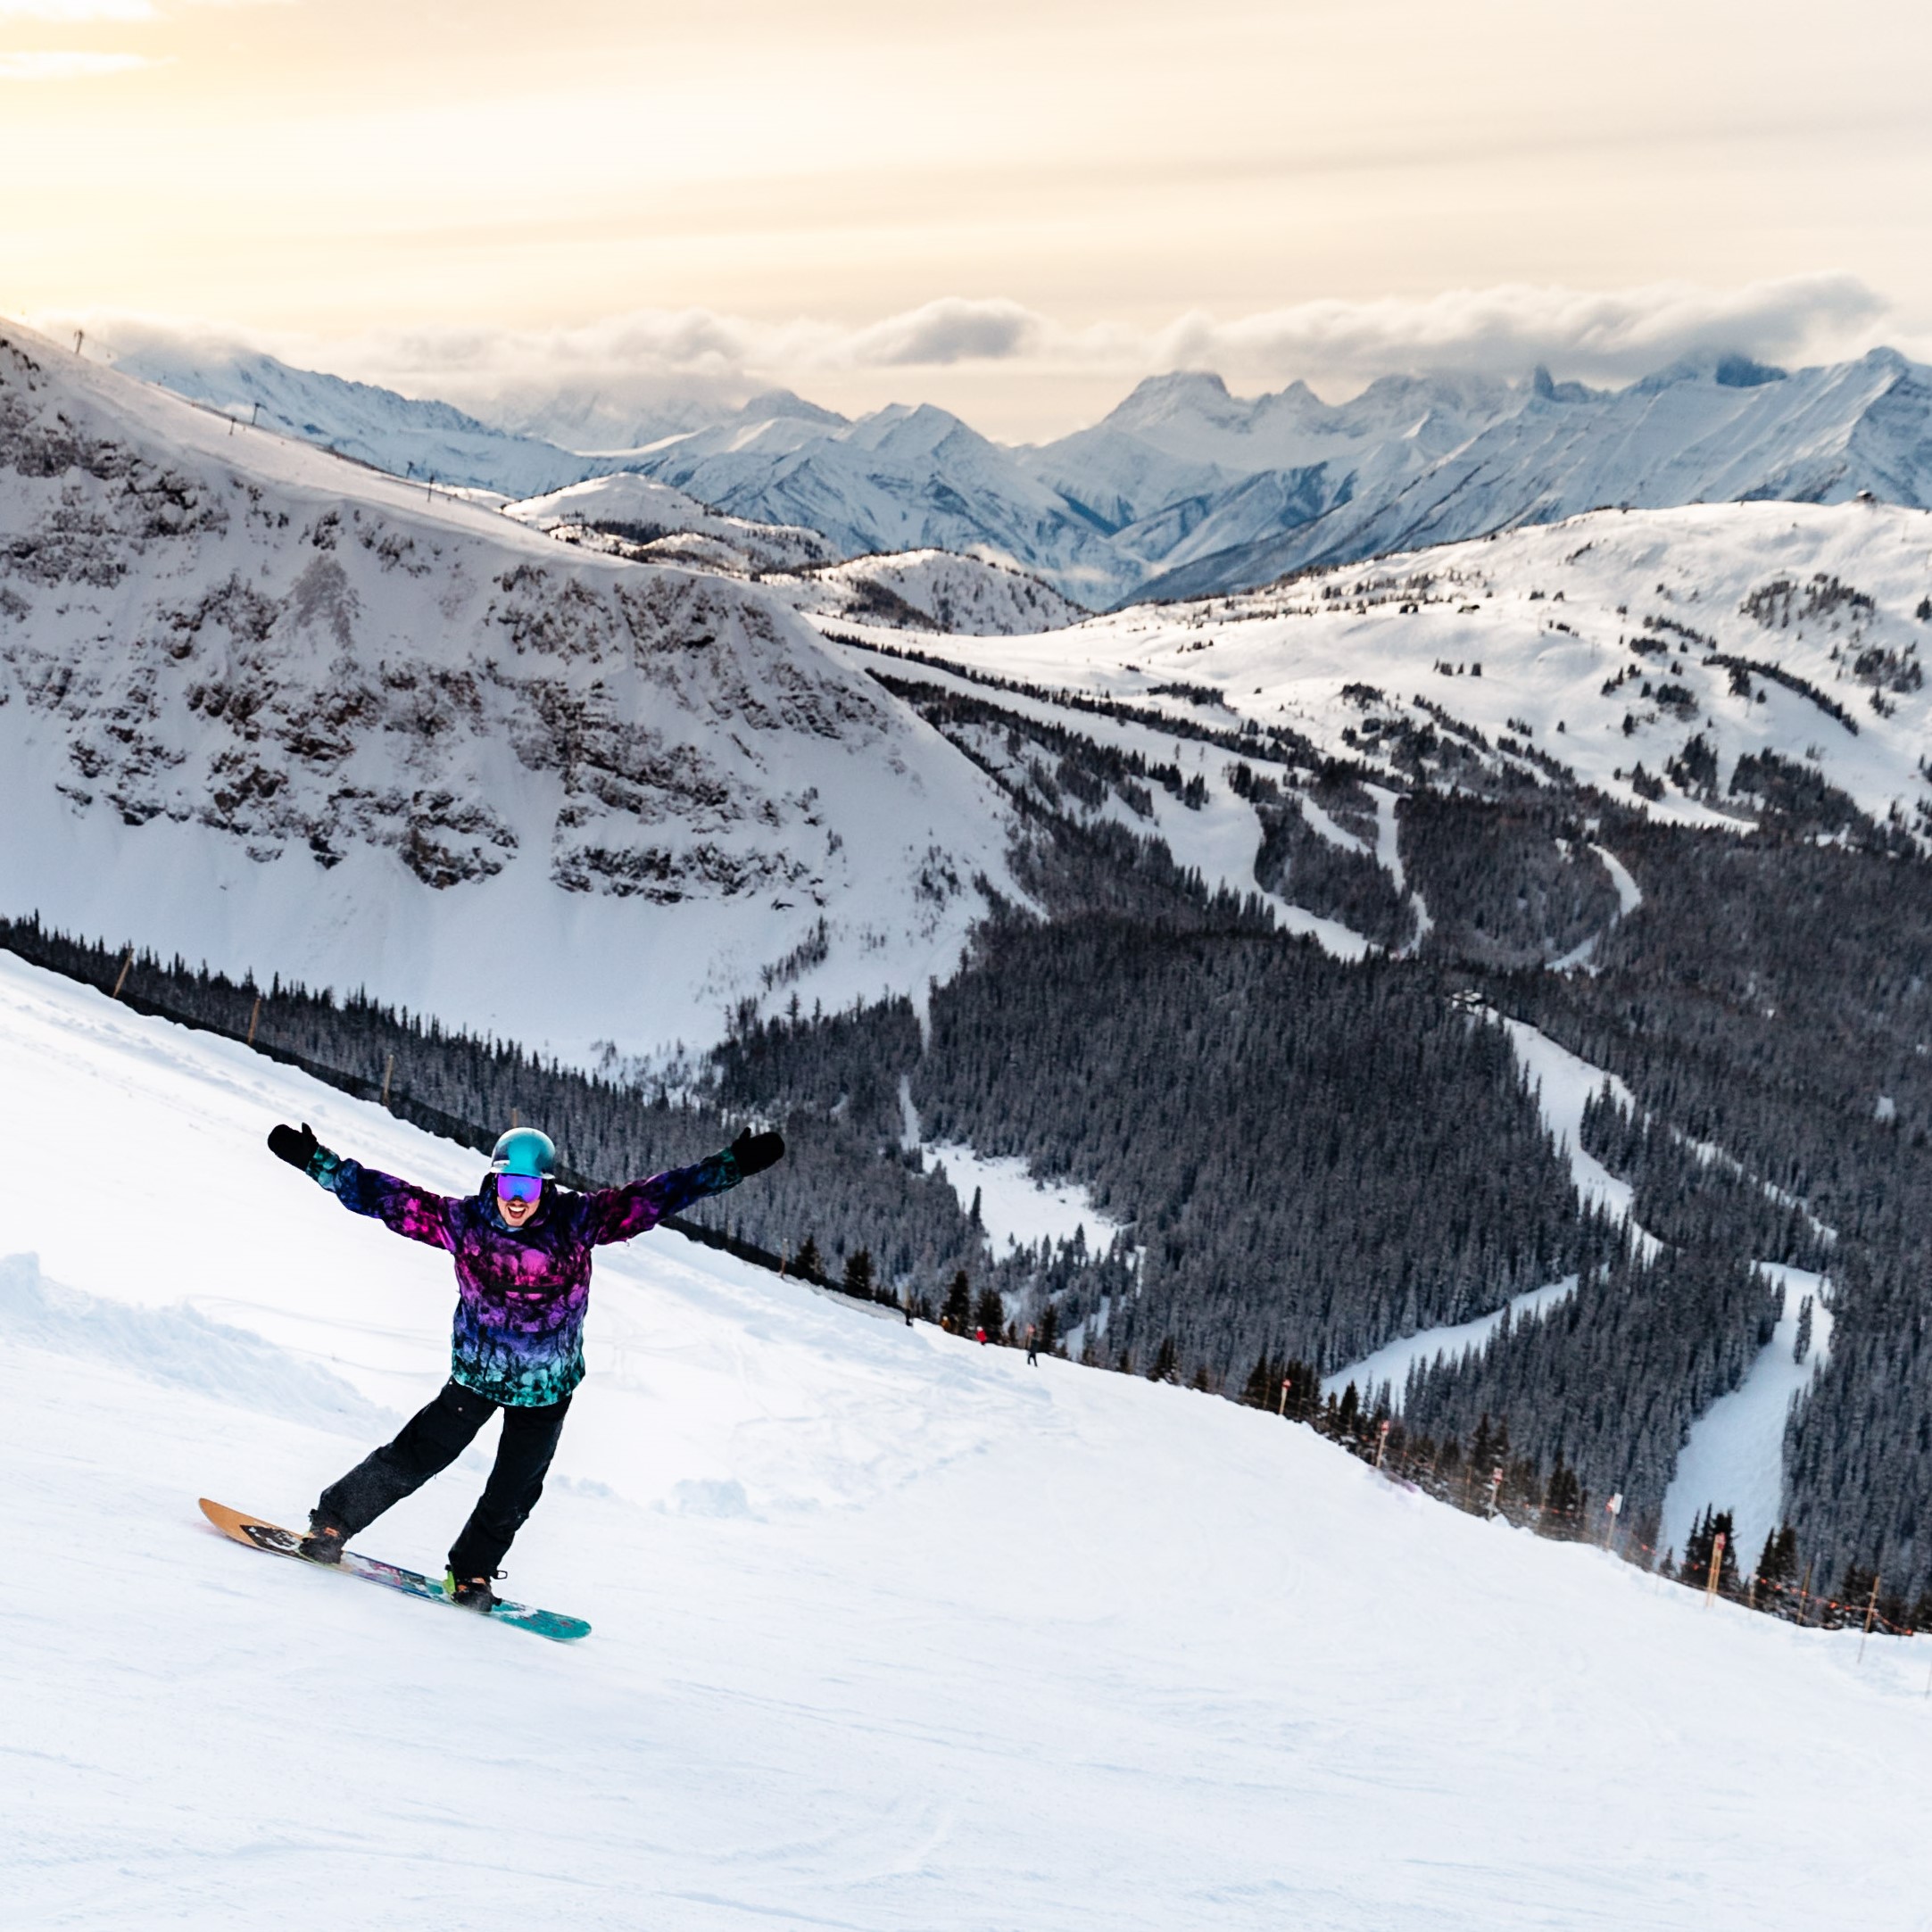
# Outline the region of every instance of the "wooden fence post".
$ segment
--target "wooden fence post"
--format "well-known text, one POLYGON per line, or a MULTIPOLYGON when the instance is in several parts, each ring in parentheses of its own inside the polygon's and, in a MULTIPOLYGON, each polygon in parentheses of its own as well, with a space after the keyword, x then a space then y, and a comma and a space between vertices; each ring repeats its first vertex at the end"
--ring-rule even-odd
POLYGON ((1705 1602, 1707 1607, 1715 1600, 1721 1571, 1721 1563, 1727 1539, 1724 1532, 1718 1532, 1713 1538, 1712 1555, 1707 1582, 1705 1602))
POLYGON ((1866 1642, 1870 1633, 1876 1615, 1876 1604, 1880 1584, 1880 1578, 1875 1573, 1863 1626, 1857 1662, 1862 1663, 1866 1642))

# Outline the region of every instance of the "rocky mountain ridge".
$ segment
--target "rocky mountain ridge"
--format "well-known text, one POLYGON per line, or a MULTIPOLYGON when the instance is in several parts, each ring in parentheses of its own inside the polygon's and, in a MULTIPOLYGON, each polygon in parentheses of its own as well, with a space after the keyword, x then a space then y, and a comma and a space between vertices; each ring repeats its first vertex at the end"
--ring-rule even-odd
POLYGON ((242 431, 21 332, 9 330, 0 369, 0 733, 12 835, 0 870, 8 910, 248 964, 257 961, 585 1050, 599 1038, 636 1051, 712 1026, 732 998, 785 977, 833 996, 922 983, 958 952, 979 902, 973 880, 1005 878, 1005 818, 984 782, 864 677, 842 667, 784 604, 728 580, 570 551, 491 511, 427 494, 281 437, 242 431))

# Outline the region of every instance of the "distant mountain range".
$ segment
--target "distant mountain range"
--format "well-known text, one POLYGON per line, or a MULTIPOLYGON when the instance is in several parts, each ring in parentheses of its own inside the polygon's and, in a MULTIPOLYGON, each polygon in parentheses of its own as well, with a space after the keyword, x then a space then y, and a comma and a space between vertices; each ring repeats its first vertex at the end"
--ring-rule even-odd
MULTIPOLYGON (((1829 503, 1863 493, 1912 508, 1932 504, 1932 371, 1886 348, 1851 362, 1788 372, 1733 354, 1679 361, 1621 391, 1596 390, 1538 371, 1524 382, 1448 375, 1383 377, 1344 404, 1326 404, 1302 383, 1249 400, 1232 396, 1218 376, 1188 371, 1148 378, 1099 424, 1041 446, 999 446, 939 407, 894 405, 852 421, 783 391, 729 408, 696 405, 620 425, 643 439, 634 447, 585 452, 385 390, 291 368, 264 355, 192 356, 151 344, 119 358, 120 368, 232 412, 261 405, 265 422, 379 467, 526 498, 601 475, 631 471, 668 485, 731 518, 816 531, 839 556, 933 549, 991 557, 1037 574, 1087 608, 1228 593, 1306 568, 1485 535, 1609 505, 1649 508, 1761 498, 1829 503)), ((579 410, 560 423, 525 405, 515 427, 607 435, 618 419, 579 410)))

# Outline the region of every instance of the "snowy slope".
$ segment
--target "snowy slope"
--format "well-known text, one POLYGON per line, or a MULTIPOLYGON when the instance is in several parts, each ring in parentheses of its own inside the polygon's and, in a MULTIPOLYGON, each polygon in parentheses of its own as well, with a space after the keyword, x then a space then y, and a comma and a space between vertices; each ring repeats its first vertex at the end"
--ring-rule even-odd
POLYGON ((1912 669, 1932 649, 1932 623, 1917 613, 1932 591, 1932 513, 1856 502, 1834 507, 1759 502, 1587 516, 1479 542, 1329 569, 1272 592, 1202 604, 1136 607, 1034 638, 953 640, 936 649, 963 665, 1149 705, 1237 729, 1244 719, 1293 727, 1323 751, 1376 765, 1390 723, 1430 721, 1421 700, 1483 735, 1488 762, 1522 763, 1522 746, 1545 753, 1612 795, 1668 817, 1716 826, 1751 819, 1753 799, 1729 792, 1740 757, 1767 750, 1812 767, 1880 821, 1896 806, 1909 824, 1929 788, 1917 767, 1932 727, 1932 692, 1912 669), (1655 778, 1698 737, 1715 759, 1721 813, 1669 779, 1653 804, 1629 782, 1638 763, 1655 778), (1157 688, 1183 682, 1222 694, 1213 711, 1157 688), (1765 675, 1766 666, 1811 686, 1814 696, 1765 675), (1714 655, 1757 667, 1738 674, 1714 655))
POLYGON ((412 475, 526 497, 595 472, 596 462, 535 437, 506 434, 440 401, 410 399, 390 390, 288 365, 271 356, 228 344, 199 344, 172 336, 122 329, 104 358, 122 373, 159 386, 238 419, 327 448, 397 475, 412 475))
POLYGON ((0 908, 225 965, 353 988, 578 1056, 606 1041, 631 1052, 713 1036, 735 998, 759 994, 824 916, 832 950, 799 989, 832 1004, 890 986, 917 990, 952 964, 981 903, 969 882, 1006 877, 1007 817, 992 789, 930 730, 827 653, 807 625, 749 586, 575 551, 504 517, 437 497, 269 434, 245 435, 176 398, 16 334, 0 367, 0 776, 12 833, 0 848, 0 908))
POLYGON ((504 514, 549 533, 612 526, 654 560, 677 561, 677 538, 693 536, 707 540, 713 552, 733 560, 737 574, 789 569, 831 561, 838 552, 815 531, 720 515, 680 490, 635 473, 621 472, 594 477, 540 496, 506 505, 504 514))
POLYGON ((1077 623, 1090 614, 1041 579, 990 559, 959 556, 944 551, 926 550, 858 558, 797 577, 767 579, 767 589, 815 617, 844 618, 958 634, 1002 635, 1037 634, 1077 623))
MULTIPOLYGON (((436 1186, 470 1185, 470 1157, 246 1054, 0 960, 0 1084, 39 1130, 17 1149, 0 1296, 10 1366, 0 1519, 16 1582, 0 1606, 0 1881, 20 1927, 316 1927, 414 1920, 704 1932, 832 1924, 866 1932, 1395 1926, 1414 1932, 1592 1927, 1808 1928, 1843 1917, 1899 1930, 1928 1923, 1917 1878, 1931 1780, 1920 1646, 1793 1628, 1652 1581, 1605 1557, 1423 1504, 1303 1430, 1213 1398, 875 1321, 661 1234, 599 1259, 589 1360, 546 1497, 510 1556, 510 1588, 590 1618, 592 1637, 568 1649, 236 1548, 206 1530, 193 1504, 203 1492, 289 1517, 440 1381, 451 1295, 444 1258, 352 1218, 264 1151, 265 1124, 304 1115, 340 1145, 436 1186)), ((476 1450, 363 1539, 379 1554, 434 1565, 482 1480, 476 1450)))

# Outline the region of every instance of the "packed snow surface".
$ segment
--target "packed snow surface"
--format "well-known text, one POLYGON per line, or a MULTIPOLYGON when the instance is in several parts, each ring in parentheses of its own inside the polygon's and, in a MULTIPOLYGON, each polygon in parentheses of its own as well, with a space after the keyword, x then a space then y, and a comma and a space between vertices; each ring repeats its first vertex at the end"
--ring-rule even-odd
MULTIPOLYGON (((569 1648, 238 1548, 206 1529, 194 1505, 203 1493, 286 1520, 441 1382, 452 1292, 445 1258, 350 1215, 262 1147, 269 1123, 306 1117, 336 1147, 448 1190, 475 1184, 477 1159, 225 1042, 137 1017, 92 993, 0 958, 0 1086, 35 1131, 12 1148, 0 1308, 9 1361, 0 1522, 14 1584, 0 1604, 0 1881, 19 1927, 325 1927, 409 1920, 709 1932, 770 1928, 1792 1928, 1928 1923, 1919 1881, 1932 1775, 1925 1647, 1799 1630, 1657 1582, 1591 1549, 1553 1545, 1422 1502, 1301 1430, 1212 1397, 882 1323, 659 1232, 599 1260, 589 1357, 548 1493, 510 1555, 509 1589, 593 1622, 569 1648)), ((468 1509, 485 1465, 476 1450, 361 1539, 374 1553, 430 1568, 468 1509)))

